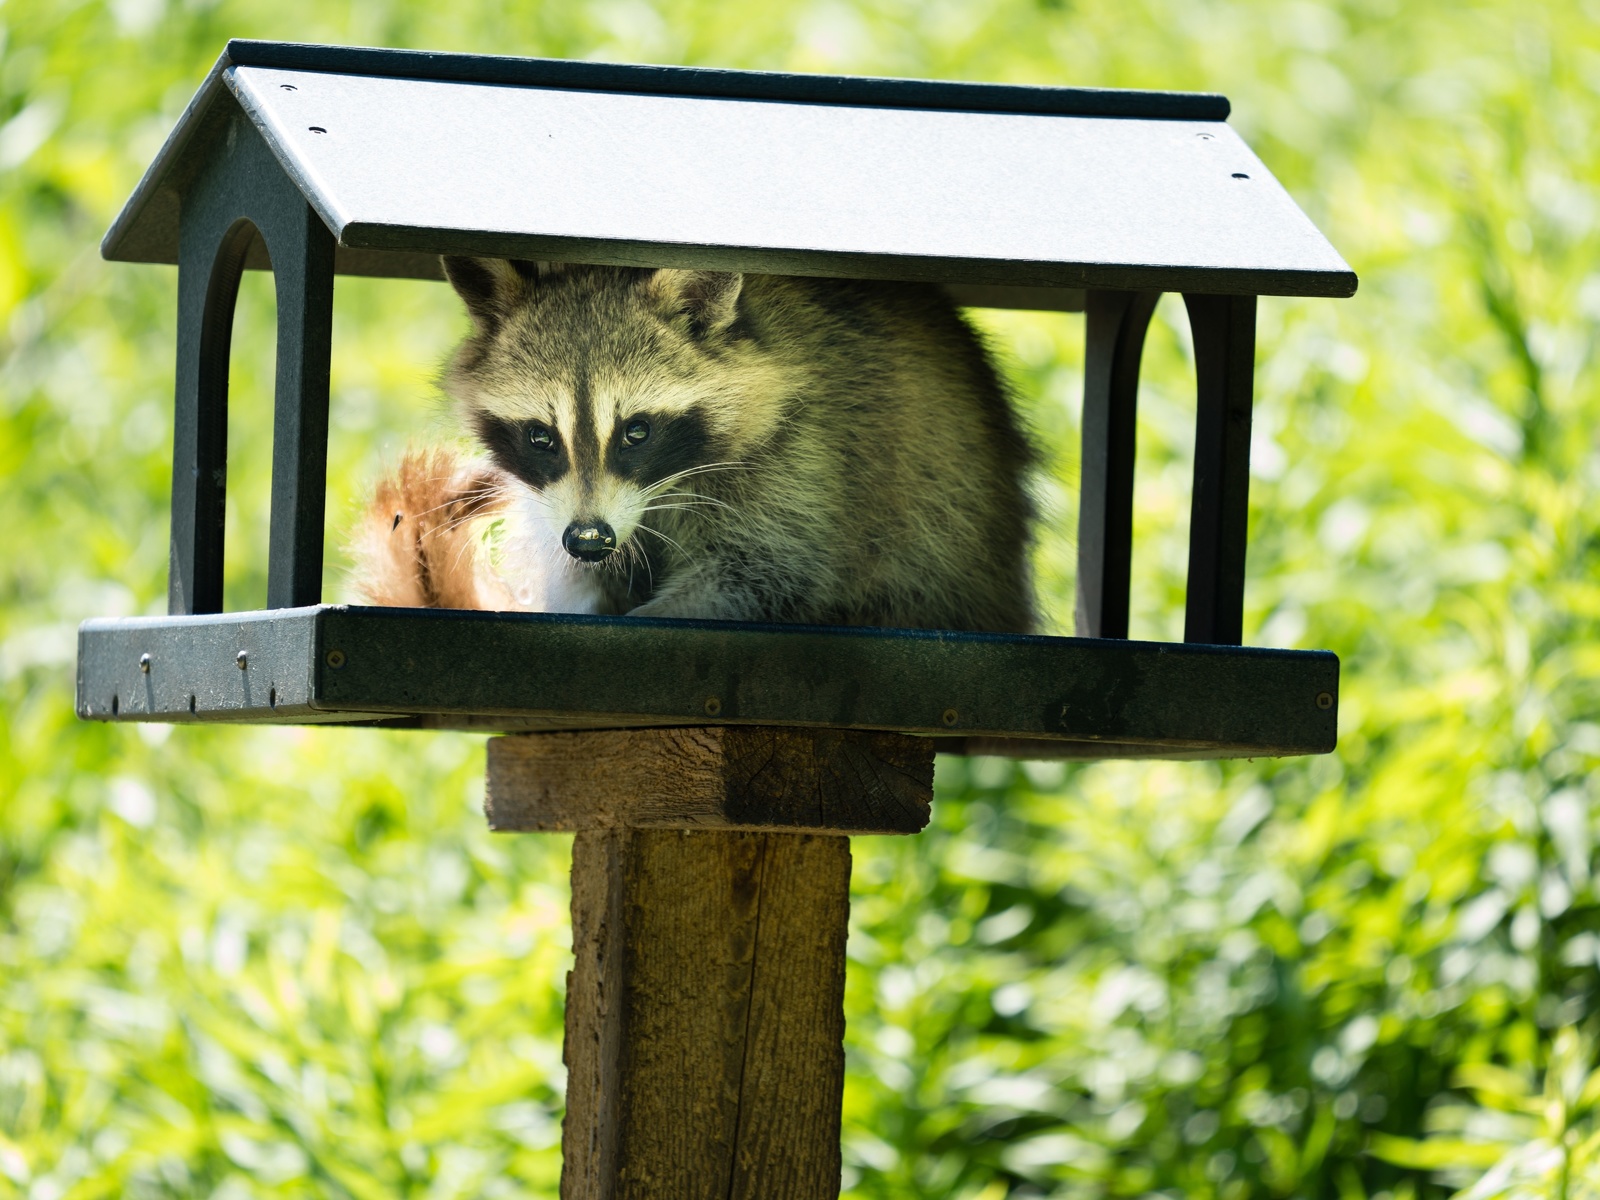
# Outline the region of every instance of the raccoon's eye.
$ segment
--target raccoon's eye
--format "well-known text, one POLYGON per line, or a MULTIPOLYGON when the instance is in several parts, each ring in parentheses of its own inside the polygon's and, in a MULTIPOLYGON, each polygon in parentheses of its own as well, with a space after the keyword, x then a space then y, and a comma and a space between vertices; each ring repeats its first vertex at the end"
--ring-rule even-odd
POLYGON ((555 447, 555 440, 553 432, 546 426, 539 424, 534 424, 529 427, 528 438, 531 445, 536 449, 544 451, 553 451, 555 447))
POLYGON ((640 419, 629 421, 624 429, 623 438, 628 445, 637 445, 643 443, 650 435, 650 426, 647 421, 640 419))

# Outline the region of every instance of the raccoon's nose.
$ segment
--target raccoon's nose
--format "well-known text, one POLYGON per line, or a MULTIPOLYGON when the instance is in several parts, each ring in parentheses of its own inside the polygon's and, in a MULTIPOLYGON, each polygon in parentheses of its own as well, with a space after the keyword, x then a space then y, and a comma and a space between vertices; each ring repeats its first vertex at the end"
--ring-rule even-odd
POLYGON ((617 549, 616 534, 610 525, 602 521, 575 521, 567 527, 562 536, 562 545, 573 557, 589 562, 599 561, 617 549))

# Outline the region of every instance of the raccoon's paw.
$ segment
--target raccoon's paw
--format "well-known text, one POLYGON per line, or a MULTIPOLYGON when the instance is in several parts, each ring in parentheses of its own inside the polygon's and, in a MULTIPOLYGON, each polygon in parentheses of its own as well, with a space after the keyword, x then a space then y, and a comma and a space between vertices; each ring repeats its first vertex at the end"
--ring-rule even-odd
POLYGON ((636 617, 748 621, 762 619, 762 613, 752 598, 736 590, 718 587, 715 579, 699 580, 690 578, 678 582, 678 586, 670 586, 660 594, 628 611, 626 615, 636 617))
POLYGON ((645 602, 627 611, 625 615, 631 617, 683 619, 701 619, 704 614, 698 611, 686 610, 685 605, 674 598, 663 600, 658 598, 645 602))
POLYGON ((383 606, 482 609, 509 609, 519 607, 492 567, 483 539, 483 523, 507 503, 503 478, 490 467, 445 448, 408 451, 394 471, 378 483, 351 547, 358 589, 370 603, 383 606))

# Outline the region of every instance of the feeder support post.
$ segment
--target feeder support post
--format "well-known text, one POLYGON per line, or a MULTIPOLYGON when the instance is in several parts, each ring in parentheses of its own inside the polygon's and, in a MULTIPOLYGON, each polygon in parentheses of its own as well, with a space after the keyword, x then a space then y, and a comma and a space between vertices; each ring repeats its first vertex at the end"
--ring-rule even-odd
POLYGON ((1184 294, 1193 339, 1197 386, 1197 409, 1185 630, 1185 641, 1223 645, 1242 645, 1255 340, 1256 298, 1250 295, 1184 294))
POLYGON ((200 135, 210 145, 181 194, 179 210, 179 290, 169 591, 169 611, 175 615, 221 612, 227 463, 228 372, 232 325, 240 280, 246 265, 267 265, 273 270, 278 310, 268 608, 316 604, 320 599, 325 491, 335 238, 285 172, 260 135, 235 105, 215 115, 200 135))
POLYGON ((894 734, 794 728, 712 727, 537 734, 495 738, 489 743, 486 812, 495 831, 575 830, 572 870, 573 970, 569 977, 566 1014, 567 1112, 563 1128, 562 1200, 833 1200, 839 1192, 844 1015, 843 1000, 851 859, 848 833, 916 833, 927 821, 933 769, 932 741, 894 734))

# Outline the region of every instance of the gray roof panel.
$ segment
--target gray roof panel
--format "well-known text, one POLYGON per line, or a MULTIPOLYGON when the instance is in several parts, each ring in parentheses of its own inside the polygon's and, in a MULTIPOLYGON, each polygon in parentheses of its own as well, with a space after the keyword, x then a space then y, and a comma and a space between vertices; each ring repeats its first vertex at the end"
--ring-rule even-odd
MULTIPOLYGON (((234 43, 209 82, 216 104, 231 92, 343 246, 344 270, 421 275, 416 252, 461 252, 641 265, 720 266, 775 272, 931 280, 951 284, 1046 288, 1123 287, 1272 294, 1349 295, 1357 282, 1348 267, 1229 126, 1221 98, 632 67, 234 43), (478 78, 556 80, 557 86, 464 80, 474 62, 478 78), (1084 107, 1115 111, 1118 97, 1132 116, 1081 115, 1084 107), (253 57, 294 65, 236 65, 253 57)), ((186 151, 182 125, 105 241, 106 257, 176 261, 176 236, 150 201, 186 151)))

